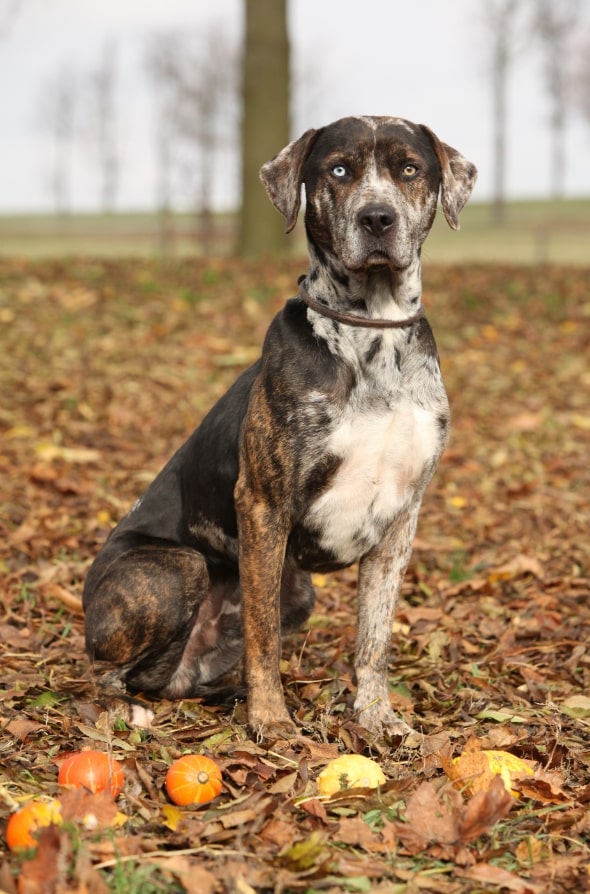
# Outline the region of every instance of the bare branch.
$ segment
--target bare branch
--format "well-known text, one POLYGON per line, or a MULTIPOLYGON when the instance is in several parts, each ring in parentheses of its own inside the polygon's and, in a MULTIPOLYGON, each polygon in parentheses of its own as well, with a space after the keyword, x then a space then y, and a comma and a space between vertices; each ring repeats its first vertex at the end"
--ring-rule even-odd
POLYGON ((564 191, 564 174, 566 165, 565 152, 565 134, 567 113, 570 102, 569 79, 569 67, 575 31, 579 23, 581 7, 580 0, 560 0, 559 4, 546 0, 537 0, 535 25, 543 50, 543 64, 546 87, 550 105, 551 159, 550 165, 551 191, 554 198, 562 198, 564 191))
POLYGON ((492 214, 495 223, 499 224, 503 222, 505 214, 507 121, 508 85, 510 69, 516 53, 520 51, 527 38, 526 21, 527 5, 526 0, 489 0, 485 7, 491 43, 491 65, 494 169, 492 214))
POLYGON ((196 182, 197 205, 207 236, 210 225, 216 159, 222 148, 235 142, 238 116, 238 62, 236 49, 221 25, 212 25, 207 31, 198 36, 175 32, 159 34, 152 38, 146 52, 146 66, 156 90, 158 123, 159 202, 162 209, 171 205, 173 172, 183 174, 186 180, 196 182))
POLYGON ((101 204, 103 211, 108 213, 114 211, 118 184, 120 161, 118 146, 115 98, 117 79, 117 50, 114 42, 108 40, 104 46, 101 60, 98 66, 89 76, 87 89, 89 97, 87 108, 86 134, 92 150, 98 162, 100 179, 101 204))

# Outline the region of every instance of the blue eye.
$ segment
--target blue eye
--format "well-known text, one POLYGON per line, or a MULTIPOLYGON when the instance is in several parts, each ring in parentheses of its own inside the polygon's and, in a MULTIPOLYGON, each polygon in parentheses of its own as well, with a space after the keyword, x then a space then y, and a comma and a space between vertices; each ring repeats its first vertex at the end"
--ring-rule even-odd
POLYGON ((334 166, 331 170, 331 172, 336 178, 341 179, 347 176, 348 171, 344 165, 339 164, 334 166))

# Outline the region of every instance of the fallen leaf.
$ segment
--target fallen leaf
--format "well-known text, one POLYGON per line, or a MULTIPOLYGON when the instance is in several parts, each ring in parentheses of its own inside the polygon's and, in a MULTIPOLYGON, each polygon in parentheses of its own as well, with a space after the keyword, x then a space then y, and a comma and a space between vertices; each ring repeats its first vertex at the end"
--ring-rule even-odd
POLYGON ((535 557, 520 553, 508 562, 495 568, 487 574, 489 582, 494 582, 506 580, 510 580, 525 574, 530 574, 539 579, 543 577, 543 568, 540 562, 535 557))
POLYGON ((507 790, 501 777, 496 775, 485 789, 478 791, 467 803, 461 814, 459 822, 460 839, 463 843, 468 843, 489 832, 494 825, 509 812, 513 805, 513 800, 511 795, 507 790))
POLYGON ((49 443, 39 443, 36 447, 37 454, 43 459, 47 461, 58 460, 62 460, 69 464, 74 463, 84 464, 89 463, 99 462, 101 458, 101 452, 95 449, 80 447, 76 448, 72 447, 67 447, 49 443))
POLYGON ((295 871, 301 872, 309 869, 317 863, 322 861, 326 853, 326 839, 325 835, 318 831, 314 831, 306 838, 282 849, 278 856, 280 862, 295 871))
POLYGON ((23 742, 28 738, 30 734, 38 731, 44 728, 43 724, 25 719, 15 719, 7 724, 5 728, 9 734, 23 742))
POLYGON ((507 814, 513 804, 512 796, 507 792, 501 779, 496 776, 486 791, 480 792, 466 802, 454 788, 445 786, 439 792, 431 782, 422 783, 410 798, 406 806, 405 823, 393 823, 397 835, 410 854, 417 854, 435 845, 442 847, 441 855, 455 859, 460 852, 464 861, 466 856, 464 846, 484 834, 489 833, 497 821, 507 814))
POLYGON ((106 790, 94 793, 82 788, 74 788, 60 794, 61 815, 64 822, 73 821, 82 825, 89 830, 120 824, 117 805, 110 791, 106 790))
POLYGON ((498 723, 527 723, 527 718, 518 714, 504 710, 490 709, 486 709, 475 715, 477 719, 486 720, 491 720, 498 723))
POLYGON ((205 868, 197 865, 181 854, 159 859, 162 869, 174 876, 181 884, 186 894, 211 894, 218 890, 218 880, 216 875, 205 868))
POLYGON ((590 716, 590 697, 580 694, 569 697, 560 704, 561 711, 571 717, 578 718, 585 718, 590 716))
POLYGON ((534 771, 531 762, 526 761, 506 751, 483 749, 480 740, 472 738, 468 742, 461 755, 451 759, 445 753, 441 752, 440 757, 443 768, 447 776, 456 783, 458 787, 465 788, 472 793, 488 790, 495 776, 500 777, 507 791, 515 796, 519 794, 515 779, 528 775, 532 776, 534 771))
POLYGON ((553 804, 562 804, 573 800, 572 796, 567 794, 564 789, 563 776, 559 770, 547 770, 540 768, 535 771, 534 777, 528 778, 522 778, 518 780, 518 786, 521 793, 522 797, 530 798, 544 803, 553 804))
POLYGON ((259 833, 259 835, 263 840, 271 842, 281 848, 289 847, 293 840, 293 825, 279 818, 273 817, 265 824, 259 833))
MULTIPOLYGON (((422 849, 428 844, 433 842, 451 844, 459 840, 458 820, 460 812, 463 806, 463 800, 457 791, 449 787, 439 792, 431 782, 422 782, 408 800, 405 813, 408 833, 420 844, 418 850, 422 849)), ((398 829, 401 838, 405 841, 407 837, 404 830, 398 829)))
POLYGON ((360 846, 370 850, 374 848, 375 844, 379 841, 379 834, 375 831, 369 825, 362 817, 358 816, 342 819, 339 824, 338 830, 335 834, 336 839, 345 844, 353 846, 360 846))
POLYGON ((55 583, 48 583, 39 588, 43 594, 57 600, 66 606, 69 610, 81 615, 83 615, 82 599, 74 594, 69 592, 66 588, 59 584, 55 583))
POLYGON ((318 798, 307 798, 296 803, 298 807, 310 815, 318 818, 327 824, 328 822, 328 814, 324 803, 318 798))
POLYGON ((539 862, 544 855, 546 849, 543 843, 539 838, 530 835, 520 841, 515 850, 515 855, 519 863, 529 866, 539 862))
POLYGON ((69 849, 67 836, 59 826, 51 825, 42 828, 39 834, 39 842, 34 858, 25 861, 21 864, 18 881, 18 888, 19 894, 44 894, 54 891, 60 872, 59 859, 65 859, 69 849))
POLYGON ((162 807, 161 811, 163 818, 164 816, 163 825, 165 826, 173 832, 176 832, 186 814, 176 806, 167 804, 162 807))
POLYGON ((517 876, 512 872, 488 863, 479 863, 464 871, 458 870, 456 874, 479 884, 493 885, 496 890, 506 890, 518 894, 545 894, 547 888, 543 886, 517 876))

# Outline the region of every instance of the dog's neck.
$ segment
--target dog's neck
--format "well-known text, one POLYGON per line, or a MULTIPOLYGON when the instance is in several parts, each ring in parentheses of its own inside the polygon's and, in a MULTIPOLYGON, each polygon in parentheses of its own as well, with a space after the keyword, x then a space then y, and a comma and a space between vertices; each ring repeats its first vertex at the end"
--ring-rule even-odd
POLYGON ((385 266, 369 268, 362 271, 351 271, 344 267, 339 260, 333 257, 322 257, 321 262, 312 243, 308 246, 310 262, 309 272, 306 278, 307 291, 311 297, 342 313, 349 313, 373 319, 401 320, 414 315, 421 309, 421 263, 418 255, 409 267, 402 270, 394 270, 385 266))

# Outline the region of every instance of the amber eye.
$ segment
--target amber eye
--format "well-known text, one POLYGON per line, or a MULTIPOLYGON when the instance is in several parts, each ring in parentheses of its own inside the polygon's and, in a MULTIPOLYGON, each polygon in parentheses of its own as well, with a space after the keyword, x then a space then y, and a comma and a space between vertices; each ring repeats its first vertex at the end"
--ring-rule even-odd
POLYGON ((409 180, 414 178, 418 174, 418 170, 417 166, 411 163, 408 163, 403 166, 402 173, 403 178, 409 180))
POLYGON ((346 177, 348 173, 347 169, 343 164, 339 164, 332 167, 331 170, 332 175, 338 179, 342 179, 346 177))

